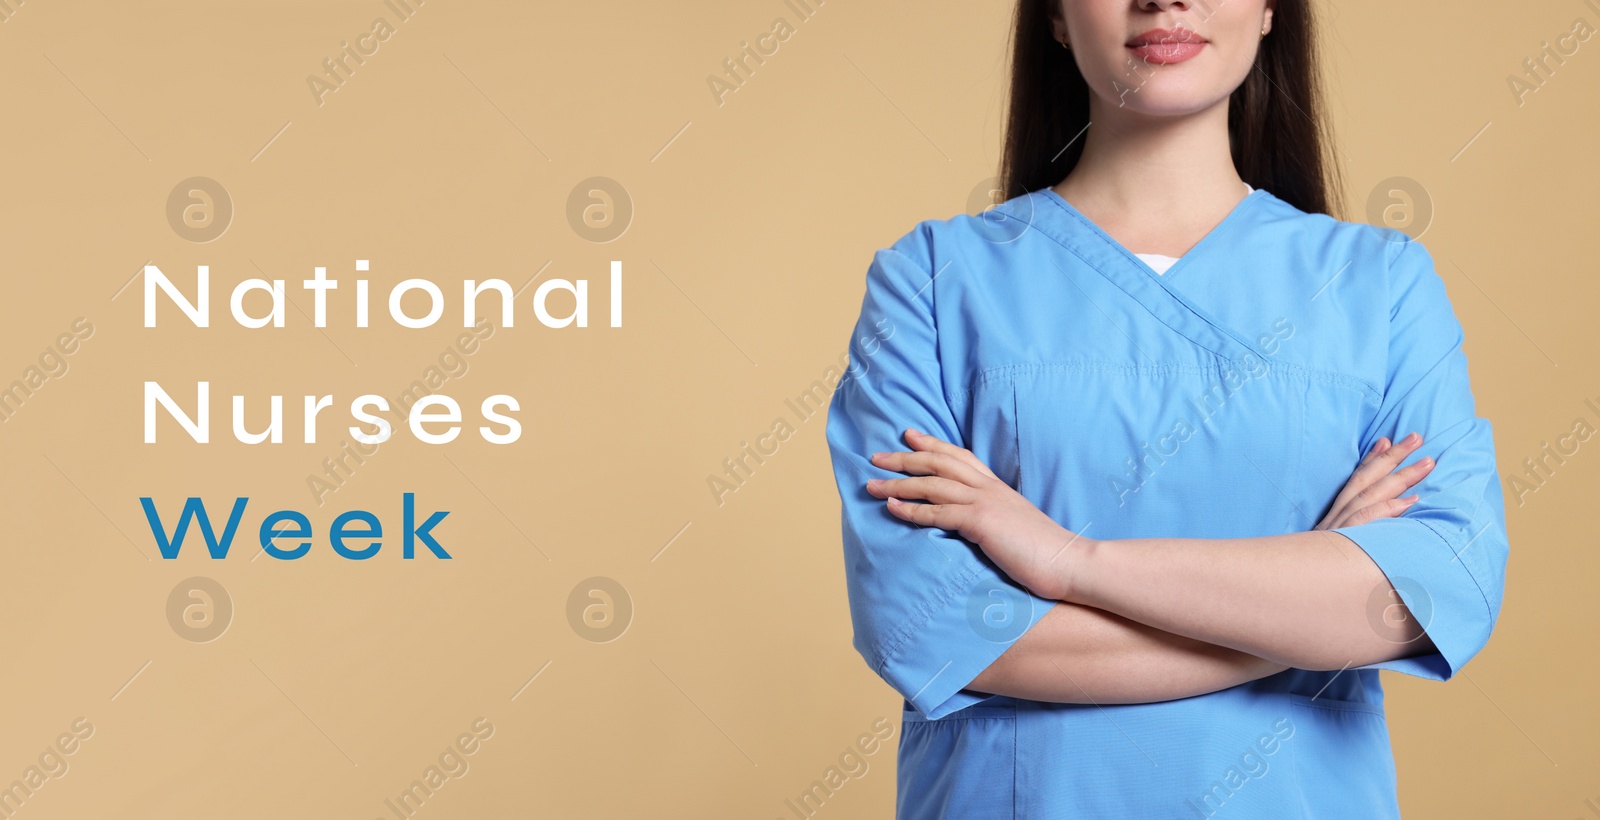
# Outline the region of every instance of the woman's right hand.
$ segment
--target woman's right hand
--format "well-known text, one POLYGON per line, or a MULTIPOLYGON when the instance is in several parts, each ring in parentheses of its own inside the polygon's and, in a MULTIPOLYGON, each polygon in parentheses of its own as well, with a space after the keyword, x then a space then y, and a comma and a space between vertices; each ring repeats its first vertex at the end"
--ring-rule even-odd
POLYGON ((1429 473, 1435 464, 1431 457, 1426 457, 1400 470, 1393 469, 1422 444, 1420 433, 1414 432, 1392 446, 1386 437, 1380 438, 1355 470, 1325 516, 1313 530, 1326 530, 1357 525, 1385 517, 1397 517, 1419 499, 1418 495, 1399 497, 1400 493, 1413 486, 1429 473))

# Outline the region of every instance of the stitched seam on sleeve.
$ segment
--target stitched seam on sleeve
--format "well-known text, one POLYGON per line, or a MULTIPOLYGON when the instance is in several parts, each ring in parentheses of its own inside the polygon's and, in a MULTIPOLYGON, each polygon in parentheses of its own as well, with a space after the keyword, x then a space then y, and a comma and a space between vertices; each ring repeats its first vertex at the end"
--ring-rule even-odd
POLYGON ((945 608, 954 594, 961 589, 985 569, 981 564, 952 579, 931 598, 924 600, 916 613, 913 621, 904 625, 893 635, 889 638, 887 644, 880 644, 878 654, 880 659, 877 670, 880 675, 884 675, 889 665, 897 660, 900 654, 913 635, 921 631, 937 612, 945 608))
MULTIPOLYGON (((888 666, 896 661, 907 644, 938 612, 946 607, 953 596, 983 570, 983 565, 978 565, 950 580, 930 598, 924 600, 919 607, 912 622, 905 624, 884 643, 880 643, 878 673, 885 676, 888 666)), ((930 229, 924 223, 922 239, 929 263, 926 267, 916 258, 896 248, 887 250, 902 257, 914 268, 928 277, 926 285, 928 304, 926 314, 934 343, 933 360, 938 369, 939 394, 948 409, 953 405, 945 388, 944 364, 940 355, 940 339, 936 305, 937 297, 936 274, 932 271, 935 242, 930 229)), ((920 292, 913 297, 913 301, 920 303, 922 296, 920 292)), ((959 434, 959 419, 953 419, 959 434)))
POLYGON ((1439 538, 1446 548, 1452 555, 1452 563, 1459 563, 1462 569, 1473 582, 1475 587, 1479 592, 1485 608, 1485 613, 1492 618, 1494 613, 1481 582, 1472 571, 1468 565, 1458 557, 1452 539, 1441 533, 1439 529, 1422 518, 1408 518, 1401 516, 1398 520, 1410 520, 1415 521, 1439 538))

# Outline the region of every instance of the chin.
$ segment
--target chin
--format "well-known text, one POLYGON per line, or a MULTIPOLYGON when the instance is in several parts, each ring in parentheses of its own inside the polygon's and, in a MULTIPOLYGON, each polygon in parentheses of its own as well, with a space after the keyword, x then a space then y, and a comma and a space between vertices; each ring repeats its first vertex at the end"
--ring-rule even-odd
MULTIPOLYGON (((1197 113, 1208 109, 1225 99, 1227 95, 1219 95, 1216 89, 1209 86, 1202 88, 1186 83, 1166 83, 1158 87, 1153 80, 1135 93, 1126 94, 1121 99, 1120 109, 1152 116, 1180 116, 1197 113)), ((1117 98, 1112 98, 1115 107, 1117 98)))

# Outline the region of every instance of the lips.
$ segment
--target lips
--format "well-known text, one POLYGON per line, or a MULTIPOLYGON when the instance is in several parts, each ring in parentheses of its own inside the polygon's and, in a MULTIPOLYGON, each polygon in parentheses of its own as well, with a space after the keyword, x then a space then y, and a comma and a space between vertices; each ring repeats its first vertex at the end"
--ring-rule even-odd
POLYGON ((1153 64, 1171 64, 1183 62, 1197 55, 1207 43, 1206 39, 1192 30, 1184 28, 1171 29, 1157 28, 1142 33, 1128 41, 1126 45, 1136 57, 1153 64))

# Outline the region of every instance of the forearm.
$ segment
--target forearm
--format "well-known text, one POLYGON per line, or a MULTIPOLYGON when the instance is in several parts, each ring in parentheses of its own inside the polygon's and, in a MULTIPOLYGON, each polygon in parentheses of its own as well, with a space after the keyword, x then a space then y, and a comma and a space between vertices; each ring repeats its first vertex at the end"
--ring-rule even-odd
POLYGON ((1114 613, 1151 627, 1264 658, 1296 669, 1335 670, 1431 651, 1432 646, 1414 619, 1405 618, 1399 627, 1374 628, 1370 616, 1377 601, 1379 616, 1397 601, 1382 571, 1357 544, 1340 534, 1324 530, 1242 539, 1146 538, 1099 541, 1078 538, 1062 565, 1067 575, 1065 600, 1114 613))
POLYGON ((1056 605, 967 687, 971 690, 1045 702, 1111 704, 1154 702, 1206 694, 1283 671, 1286 666, 1228 648, 1163 631, 1109 612, 1062 602, 1056 605))

